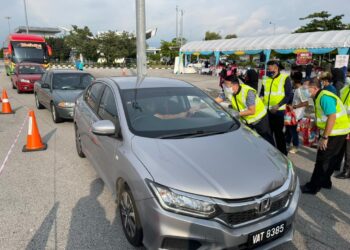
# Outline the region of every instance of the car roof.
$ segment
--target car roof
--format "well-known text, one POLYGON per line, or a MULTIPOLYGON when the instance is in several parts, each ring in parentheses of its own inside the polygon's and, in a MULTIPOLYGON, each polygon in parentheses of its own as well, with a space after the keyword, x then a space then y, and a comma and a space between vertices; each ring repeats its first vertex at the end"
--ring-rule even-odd
POLYGON ((16 65, 17 67, 22 66, 39 66, 43 68, 43 66, 42 65, 38 63, 26 62, 22 62, 20 63, 19 63, 16 65))
MULTIPOLYGON (((191 84, 181 80, 167 78, 155 77, 145 77, 141 83, 138 87, 139 89, 150 88, 172 87, 194 87, 191 84)), ((136 77, 130 76, 132 77, 113 77, 107 78, 113 81, 120 89, 135 89, 136 87, 137 77, 136 77)))
POLYGON ((48 71, 53 73, 56 74, 67 73, 72 74, 88 74, 92 75, 89 73, 84 71, 80 71, 71 69, 49 69, 48 71))

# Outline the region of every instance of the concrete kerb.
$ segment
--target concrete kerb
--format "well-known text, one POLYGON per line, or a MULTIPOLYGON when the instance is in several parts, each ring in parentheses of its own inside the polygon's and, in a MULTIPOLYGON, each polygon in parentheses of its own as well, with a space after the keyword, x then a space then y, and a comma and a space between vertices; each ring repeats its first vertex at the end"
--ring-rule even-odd
MULTIPOLYGON (((57 69, 75 69, 75 66, 73 65, 58 65, 54 64, 50 66, 50 68, 57 69)), ((87 69, 109 69, 120 70, 124 68, 120 67, 99 67, 87 65, 83 67, 87 69)), ((169 67, 162 68, 156 67, 157 68, 149 67, 149 69, 154 70, 152 69, 159 70, 173 70, 173 68, 169 67)), ((136 70, 136 68, 134 67, 130 68, 126 68, 124 69, 131 70, 136 70)))

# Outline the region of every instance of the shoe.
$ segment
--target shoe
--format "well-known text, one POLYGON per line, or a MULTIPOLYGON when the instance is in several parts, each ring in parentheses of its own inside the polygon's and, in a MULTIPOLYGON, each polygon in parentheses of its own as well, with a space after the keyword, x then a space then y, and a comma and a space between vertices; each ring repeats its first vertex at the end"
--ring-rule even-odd
POLYGON ((342 172, 339 174, 335 176, 335 178, 342 179, 346 179, 350 178, 350 172, 349 171, 347 172, 342 172))
POLYGON ((298 152, 298 148, 293 146, 294 147, 291 147, 290 151, 289 149, 289 153, 290 153, 294 154, 298 152))
POLYGON ((319 188, 311 188, 306 184, 301 186, 300 185, 301 191, 304 194, 310 194, 314 195, 318 193, 317 192, 321 189, 319 188))

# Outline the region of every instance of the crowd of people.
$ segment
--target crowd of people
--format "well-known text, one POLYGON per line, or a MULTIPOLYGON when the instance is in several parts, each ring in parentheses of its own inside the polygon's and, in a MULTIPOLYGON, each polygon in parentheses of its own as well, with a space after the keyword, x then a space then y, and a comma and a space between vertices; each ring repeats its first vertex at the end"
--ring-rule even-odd
POLYGON ((236 68, 224 68, 220 74, 220 85, 223 91, 215 100, 220 103, 228 99, 231 103, 233 109, 237 111, 242 122, 254 130, 284 154, 297 153, 300 144, 298 130, 298 124, 306 115, 305 109, 312 103, 314 108, 315 124, 318 130, 318 147, 314 170, 310 181, 300 187, 303 193, 315 194, 322 188, 332 189, 331 177, 336 170, 340 172, 334 177, 342 179, 350 179, 350 71, 345 72, 341 69, 334 68, 330 72, 324 71, 320 75, 311 77, 312 67, 307 69, 305 78, 300 70, 293 70, 290 75, 282 72, 279 63, 275 61, 268 61, 266 76, 263 80, 260 92, 258 92, 259 74, 254 70, 249 68, 244 75, 239 75, 236 68))

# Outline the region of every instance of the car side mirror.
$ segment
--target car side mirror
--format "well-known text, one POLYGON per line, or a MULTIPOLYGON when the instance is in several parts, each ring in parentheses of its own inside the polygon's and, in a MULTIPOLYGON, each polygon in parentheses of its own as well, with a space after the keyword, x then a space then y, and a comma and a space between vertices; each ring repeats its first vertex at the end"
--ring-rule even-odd
POLYGON ((116 128, 112 121, 108 120, 99 120, 101 121, 94 122, 92 125, 92 133, 96 134, 97 135, 109 136, 110 135, 115 135, 116 131, 116 128))
POLYGON ((50 87, 49 84, 45 83, 42 83, 41 86, 41 88, 45 88, 48 89, 50 87))

